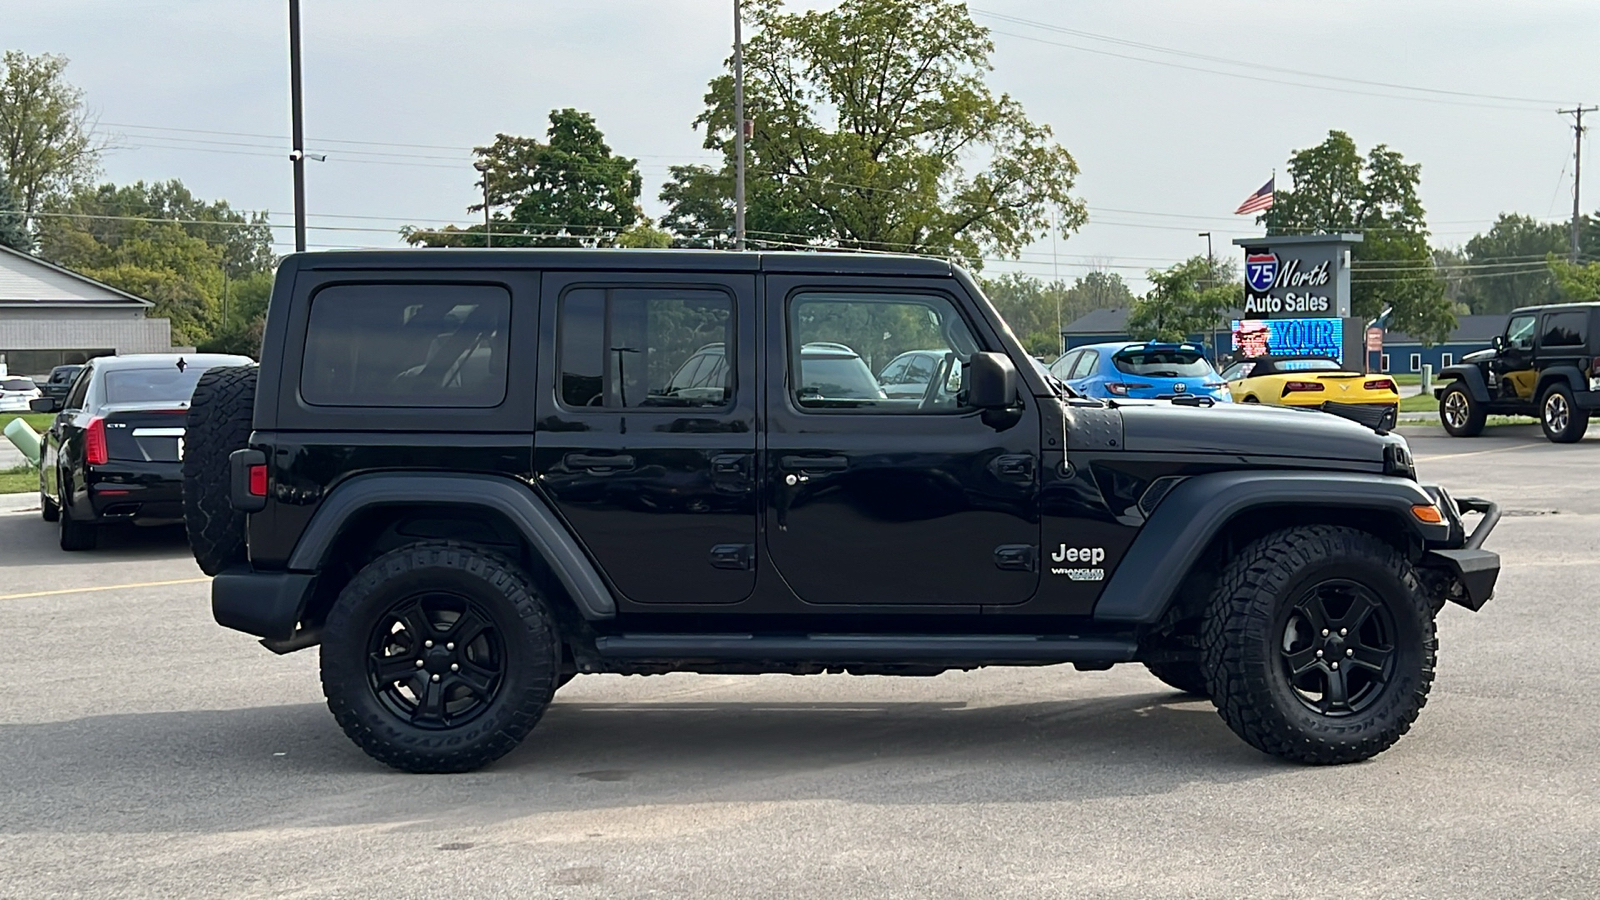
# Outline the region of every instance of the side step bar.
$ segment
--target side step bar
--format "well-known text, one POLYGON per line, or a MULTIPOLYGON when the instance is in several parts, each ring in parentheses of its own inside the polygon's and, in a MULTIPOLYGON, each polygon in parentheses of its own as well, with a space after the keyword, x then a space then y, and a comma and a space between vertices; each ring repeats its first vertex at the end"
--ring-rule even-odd
POLYGON ((1065 635, 944 635, 811 634, 770 636, 743 634, 628 634, 595 638, 599 656, 612 659, 709 659, 713 660, 875 663, 945 662, 950 661, 1000 663, 1112 663, 1133 661, 1138 647, 1132 638, 1065 635))

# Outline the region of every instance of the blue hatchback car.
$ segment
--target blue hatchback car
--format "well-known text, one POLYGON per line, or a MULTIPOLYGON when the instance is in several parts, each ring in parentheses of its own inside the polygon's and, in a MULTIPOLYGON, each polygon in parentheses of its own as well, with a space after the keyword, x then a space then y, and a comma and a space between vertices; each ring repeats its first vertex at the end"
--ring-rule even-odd
POLYGON ((1050 373, 1083 396, 1098 398, 1172 399, 1183 396, 1208 397, 1217 402, 1232 402, 1231 392, 1197 343, 1118 342, 1084 346, 1070 350, 1049 366, 1050 373))

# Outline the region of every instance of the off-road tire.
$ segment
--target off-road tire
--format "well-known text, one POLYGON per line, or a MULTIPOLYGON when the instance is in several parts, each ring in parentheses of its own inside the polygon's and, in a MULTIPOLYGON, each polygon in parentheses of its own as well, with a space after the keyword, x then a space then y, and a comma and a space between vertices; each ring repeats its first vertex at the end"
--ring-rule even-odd
POLYGON ((396 769, 419 773, 467 772, 484 766, 515 748, 540 719, 556 688, 561 642, 548 606, 527 574, 504 557, 472 546, 450 541, 427 541, 408 545, 382 555, 359 571, 341 593, 326 619, 321 647, 321 680, 330 710, 346 735, 371 757, 396 769), (482 712, 459 726, 420 728, 384 704, 368 673, 372 637, 397 605, 410 598, 444 591, 465 597, 481 609, 499 635, 505 655, 498 688, 482 712))
POLYGON ((229 454, 246 447, 251 430, 258 369, 254 366, 215 367, 203 373, 194 390, 186 423, 182 469, 183 485, 182 489, 185 526, 192 552, 202 571, 211 576, 247 561, 246 516, 232 508, 229 454))
POLYGON ((1454 437, 1477 437, 1483 432, 1487 418, 1487 410, 1473 399, 1469 390, 1459 381, 1453 381, 1443 389, 1439 399, 1439 411, 1441 423, 1447 433, 1454 437))
POLYGON ((1185 694, 1209 699, 1211 695, 1206 679, 1204 667, 1198 662, 1144 662, 1145 667, 1152 675, 1165 684, 1185 694))
POLYGON ((58 501, 59 546, 61 550, 71 552, 92 550, 98 545, 99 529, 96 525, 76 521, 71 513, 70 507, 64 502, 58 501))
POLYGON ((1576 406, 1573 392, 1566 384, 1557 383, 1550 386, 1541 398, 1539 406, 1541 426, 1547 438, 1553 443, 1573 443, 1582 440, 1589 425, 1590 411, 1576 406))
POLYGON ((1201 636, 1202 659, 1216 707, 1231 729, 1248 743, 1266 753, 1306 764, 1339 764, 1367 759, 1393 745, 1410 727, 1427 698, 1433 677, 1437 644, 1431 605, 1410 563, 1400 552, 1371 534, 1351 528, 1319 525, 1283 529, 1252 542, 1223 571, 1207 610, 1201 636), (1376 599, 1392 624, 1392 670, 1364 708, 1338 717, 1313 711, 1294 691, 1283 659, 1285 628, 1295 604, 1315 588, 1335 581, 1358 584, 1376 599))

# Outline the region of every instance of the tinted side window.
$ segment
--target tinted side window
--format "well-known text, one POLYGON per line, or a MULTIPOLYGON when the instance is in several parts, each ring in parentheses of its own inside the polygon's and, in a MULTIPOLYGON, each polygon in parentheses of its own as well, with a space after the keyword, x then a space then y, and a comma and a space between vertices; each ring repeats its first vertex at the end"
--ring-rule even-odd
POLYGON ((1585 343, 1585 336, 1588 313, 1587 309, 1578 311, 1547 314, 1542 331, 1541 346, 1546 348, 1581 346, 1585 343))
POLYGON ((301 395, 308 405, 335 406, 487 408, 499 405, 505 398, 510 295, 501 287, 472 285, 366 284, 328 286, 312 296, 301 375, 301 395))
POLYGON ((64 409, 82 409, 84 404, 93 372, 92 367, 81 370, 72 388, 63 405, 64 409))
POLYGON ((637 408, 642 407, 721 407, 732 403, 734 387, 726 356, 734 338, 733 299, 722 291, 705 289, 584 287, 566 291, 561 300, 558 317, 559 400, 567 407, 637 408))

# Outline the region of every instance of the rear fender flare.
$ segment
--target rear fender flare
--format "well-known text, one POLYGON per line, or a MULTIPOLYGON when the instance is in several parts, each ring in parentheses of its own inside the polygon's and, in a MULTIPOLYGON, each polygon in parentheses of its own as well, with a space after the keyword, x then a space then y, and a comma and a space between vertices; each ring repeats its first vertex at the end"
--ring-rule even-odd
POLYGON ((1439 371, 1438 376, 1441 380, 1457 380, 1462 382, 1469 392, 1473 400, 1479 403, 1487 403, 1492 399, 1482 371, 1477 365, 1463 364, 1444 367, 1439 371))
POLYGON ((484 508, 504 516, 543 558, 572 598, 585 620, 613 619, 616 612, 616 600, 596 568, 548 506, 528 487, 506 477, 452 473, 405 473, 362 474, 337 485, 325 498, 289 557, 287 569, 298 572, 320 571, 343 529, 358 515, 375 507, 428 505, 484 508))
POLYGON ((1398 515, 1414 529, 1419 539, 1441 542, 1449 539, 1449 525, 1425 526, 1409 514, 1413 505, 1431 505, 1435 502, 1416 482, 1396 476, 1345 473, 1267 472, 1250 470, 1212 473, 1189 477, 1162 500, 1123 556, 1094 608, 1093 618, 1105 622, 1151 624, 1160 619, 1201 554, 1219 532, 1242 513, 1272 508, 1368 510, 1398 515))

